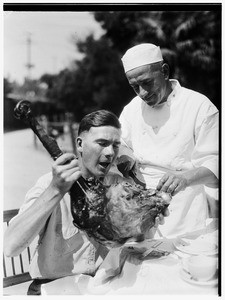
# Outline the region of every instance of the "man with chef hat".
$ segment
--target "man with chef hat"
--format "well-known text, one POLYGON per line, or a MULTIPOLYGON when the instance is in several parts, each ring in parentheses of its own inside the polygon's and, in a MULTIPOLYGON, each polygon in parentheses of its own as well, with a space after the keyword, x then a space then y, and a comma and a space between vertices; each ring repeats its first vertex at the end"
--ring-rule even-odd
POLYGON ((218 110, 207 97, 195 91, 182 87, 177 80, 169 78, 170 72, 169 66, 164 62, 160 47, 149 43, 143 43, 128 49, 122 58, 124 70, 129 83, 137 94, 123 110, 120 116, 120 121, 122 125, 122 139, 123 145, 120 155, 129 155, 134 160, 139 179, 145 182, 149 187, 171 193, 173 198, 169 208, 170 214, 163 225, 158 226, 164 236, 174 236, 204 227, 208 214, 208 208, 206 188, 217 192, 218 184, 218 110))

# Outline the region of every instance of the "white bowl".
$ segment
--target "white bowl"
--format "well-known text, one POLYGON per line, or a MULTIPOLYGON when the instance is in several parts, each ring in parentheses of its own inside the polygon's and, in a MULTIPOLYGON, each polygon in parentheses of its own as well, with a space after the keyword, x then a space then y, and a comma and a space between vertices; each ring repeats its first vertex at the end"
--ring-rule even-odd
POLYGON ((195 255, 197 256, 192 256, 186 259, 185 267, 187 270, 195 280, 202 281, 207 281, 211 279, 215 274, 217 270, 217 266, 218 262, 216 257, 212 257, 204 255, 195 255))

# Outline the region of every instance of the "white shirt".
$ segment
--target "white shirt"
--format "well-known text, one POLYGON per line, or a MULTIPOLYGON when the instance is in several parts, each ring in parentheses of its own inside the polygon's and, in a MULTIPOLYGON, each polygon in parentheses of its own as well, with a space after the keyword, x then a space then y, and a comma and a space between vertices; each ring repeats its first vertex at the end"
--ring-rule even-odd
MULTIPOLYGON (((144 180, 148 187, 155 188, 164 174, 169 171, 189 170, 203 166, 209 169, 218 177, 218 110, 208 98, 199 93, 180 86, 179 82, 175 80, 171 80, 173 91, 168 97, 168 101, 154 108, 149 106, 137 96, 125 107, 121 114, 120 119, 122 126, 122 139, 127 147, 132 151, 134 156, 137 161, 140 172, 140 179, 144 180)), ((174 196, 169 207, 170 212, 170 216, 165 219, 165 224, 159 227, 163 234, 170 236, 174 236, 203 226, 208 213, 206 197, 204 186, 200 185, 196 185, 185 189, 174 196)))

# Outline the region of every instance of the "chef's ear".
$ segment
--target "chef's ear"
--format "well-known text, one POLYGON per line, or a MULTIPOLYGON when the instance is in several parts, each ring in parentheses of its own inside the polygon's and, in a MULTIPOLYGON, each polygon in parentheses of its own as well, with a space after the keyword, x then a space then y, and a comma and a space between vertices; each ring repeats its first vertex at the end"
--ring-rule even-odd
POLYGON ((167 63, 163 63, 162 68, 162 72, 164 76, 164 77, 167 81, 169 79, 170 69, 168 64, 167 63))
POLYGON ((83 141, 82 137, 78 136, 76 140, 77 147, 77 151, 81 153, 83 148, 82 144, 83 146, 83 141))

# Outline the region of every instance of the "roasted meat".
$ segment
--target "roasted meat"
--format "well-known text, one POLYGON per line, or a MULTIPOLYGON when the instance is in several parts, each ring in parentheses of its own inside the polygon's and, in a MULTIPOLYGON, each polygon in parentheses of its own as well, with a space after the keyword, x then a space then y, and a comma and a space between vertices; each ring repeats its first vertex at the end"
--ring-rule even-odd
POLYGON ((128 240, 142 241, 146 232, 154 226, 156 217, 159 213, 163 213, 168 206, 171 198, 168 194, 151 189, 147 189, 142 186, 125 182, 114 184, 110 186, 105 186, 99 181, 91 178, 80 187, 78 185, 74 185, 71 191, 71 209, 74 225, 87 233, 90 237, 107 246, 116 246, 124 244, 128 240))

